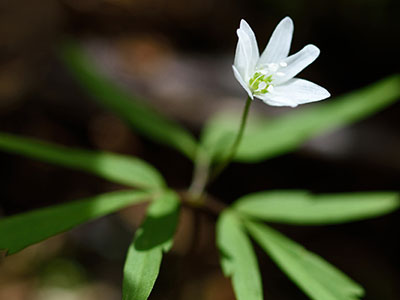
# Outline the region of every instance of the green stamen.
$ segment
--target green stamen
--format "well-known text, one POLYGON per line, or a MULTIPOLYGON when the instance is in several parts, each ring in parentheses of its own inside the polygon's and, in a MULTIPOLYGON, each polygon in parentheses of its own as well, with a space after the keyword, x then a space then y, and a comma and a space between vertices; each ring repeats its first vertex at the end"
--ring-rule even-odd
POLYGON ((260 73, 262 72, 255 72, 253 76, 249 81, 249 85, 252 92, 256 94, 264 94, 268 92, 268 89, 271 84, 272 80, 272 75, 266 76, 267 75, 260 73), (266 85, 262 90, 259 90, 259 86, 263 81, 266 85))

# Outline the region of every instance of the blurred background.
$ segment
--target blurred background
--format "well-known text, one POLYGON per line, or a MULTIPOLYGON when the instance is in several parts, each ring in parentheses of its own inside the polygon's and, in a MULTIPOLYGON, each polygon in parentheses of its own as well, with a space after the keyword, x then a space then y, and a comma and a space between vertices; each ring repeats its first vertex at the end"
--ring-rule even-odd
MULTIPOLYGON (((102 72, 152 105, 161 112, 182 123, 197 135, 206 119, 216 112, 234 108, 242 109, 245 93, 235 80, 231 70, 237 39, 235 31, 241 18, 246 19, 256 33, 260 49, 264 48, 276 24, 288 14, 295 22, 295 30, 291 53, 298 52, 305 44, 312 43, 321 48, 321 56, 299 76, 326 87, 335 96, 360 88, 399 71, 400 6, 397 0, 337 0, 317 1, 307 0, 255 1, 201 0, 41 0, 1 0, 0 5, 0 130, 66 145, 94 149, 101 149, 139 156, 162 170, 170 186, 180 189, 187 187, 191 178, 191 163, 177 152, 139 136, 114 115, 98 106, 79 86, 58 57, 57 50, 62 41, 73 38, 81 44, 102 72)), ((315 139, 307 143, 298 151, 255 165, 233 164, 211 188, 211 194, 229 203, 246 193, 270 189, 306 189, 316 192, 343 192, 377 190, 399 190, 400 174, 399 102, 365 120, 315 139)), ((52 238, 0 261, 0 299, 14 300, 25 299, 43 300, 52 299, 120 299, 123 261, 134 230, 140 223, 145 207, 134 207, 52 238)), ((337 226, 295 228, 288 226, 277 226, 281 230, 336 265, 365 287, 368 293, 365 299, 386 300, 400 299, 399 221, 400 213, 396 213, 372 220, 337 226)), ((120 187, 89 175, 0 152, 0 214, 4 216, 116 189, 120 187)), ((183 209, 175 247, 163 262, 161 273, 150 299, 234 299, 230 284, 220 271, 214 241, 214 219, 205 217, 201 218, 201 233, 195 251, 190 251, 193 226, 191 213, 183 209)), ((263 275, 265 299, 307 299, 257 247, 263 275)), ((251 112, 269 115, 285 114, 289 109, 269 107, 260 102, 255 102, 251 112)))

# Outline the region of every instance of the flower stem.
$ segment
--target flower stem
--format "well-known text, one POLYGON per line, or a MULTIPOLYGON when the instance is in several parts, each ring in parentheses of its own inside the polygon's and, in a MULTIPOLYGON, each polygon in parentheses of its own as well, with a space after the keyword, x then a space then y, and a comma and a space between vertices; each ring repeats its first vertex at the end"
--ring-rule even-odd
POLYGON ((241 120, 239 131, 229 152, 225 159, 218 165, 215 168, 212 174, 210 176, 210 160, 206 152, 200 147, 198 148, 196 158, 196 162, 194 170, 192 182, 188 190, 189 194, 191 195, 190 199, 195 202, 199 205, 203 204, 202 201, 203 196, 206 186, 218 176, 226 167, 232 160, 236 152, 242 138, 247 120, 249 110, 252 100, 250 97, 248 97, 245 105, 241 120))
POLYGON ((199 202, 206 186, 209 174, 210 162, 207 154, 199 145, 196 156, 196 161, 194 169, 193 178, 190 186, 188 190, 194 200, 195 199, 199 202))
POLYGON ((237 134, 234 142, 228 154, 225 159, 222 160, 220 164, 217 165, 214 170, 210 177, 210 181, 212 181, 221 174, 223 170, 227 167, 234 157, 242 139, 247 120, 248 116, 249 110, 252 100, 250 97, 248 97, 244 108, 242 116, 239 130, 237 134))

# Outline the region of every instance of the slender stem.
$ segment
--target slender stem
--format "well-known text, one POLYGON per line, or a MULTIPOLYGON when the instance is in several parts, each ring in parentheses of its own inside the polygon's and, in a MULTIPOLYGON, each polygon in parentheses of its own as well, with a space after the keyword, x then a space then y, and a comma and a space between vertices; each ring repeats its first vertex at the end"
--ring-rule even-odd
POLYGON ((194 169, 193 178, 190 186, 188 190, 194 200, 195 199, 199 202, 201 198, 208 180, 210 163, 207 153, 199 146, 198 150, 196 157, 196 161, 194 169))
POLYGON ((250 97, 248 97, 244 108, 242 116, 239 130, 235 140, 230 150, 230 151, 226 157, 220 164, 216 166, 210 178, 210 181, 214 180, 217 177, 221 174, 223 170, 227 167, 234 157, 242 139, 249 111, 249 110, 252 100, 250 97))
POLYGON ((239 130, 230 151, 224 160, 220 164, 216 166, 213 172, 210 177, 210 160, 206 152, 200 147, 198 148, 196 158, 196 162, 194 170, 193 177, 191 184, 188 190, 191 195, 192 199, 200 203, 201 203, 203 194, 207 184, 214 180, 226 167, 232 160, 242 139, 252 99, 248 97, 244 108, 239 129, 239 130))

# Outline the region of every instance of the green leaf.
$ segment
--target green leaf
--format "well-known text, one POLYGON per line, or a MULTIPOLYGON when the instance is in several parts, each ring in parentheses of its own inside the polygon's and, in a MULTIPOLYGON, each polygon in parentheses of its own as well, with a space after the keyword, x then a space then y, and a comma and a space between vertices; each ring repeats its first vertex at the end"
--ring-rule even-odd
POLYGON ((157 113, 146 105, 143 101, 138 100, 135 96, 118 86, 99 72, 78 44, 70 40, 62 45, 60 51, 60 56, 66 66, 81 85, 96 101, 126 121, 140 133, 158 142, 174 147, 190 158, 193 158, 196 150, 196 142, 192 135, 178 124, 157 113))
POLYGON ((233 115, 221 114, 217 114, 209 119, 206 123, 202 131, 200 140, 202 149, 206 152, 211 160, 218 160, 218 158, 221 158, 223 153, 232 146, 234 140, 235 134, 235 130, 237 131, 239 127, 239 116, 233 115), (235 127, 235 122, 237 124, 235 127))
POLYGON ((256 162, 292 151, 303 143, 311 138, 344 126, 352 123, 368 116, 388 106, 400 97, 400 75, 394 75, 362 89, 334 99, 328 99, 321 103, 312 105, 311 107, 298 110, 260 125, 257 131, 245 134, 238 150, 235 160, 243 162, 256 162))
POLYGON ((234 291, 238 300, 262 300, 263 296, 261 276, 259 270, 257 260, 249 238, 248 237, 239 218, 232 211, 224 211, 220 216, 217 223, 217 245, 220 251, 220 262, 225 275, 231 277, 234 291))
POLYGON ((170 190, 159 196, 148 208, 146 219, 135 235, 134 241, 129 247, 124 269, 123 292, 123 300, 146 300, 149 296, 159 273, 163 252, 168 251, 172 245, 173 236, 175 232, 178 220, 179 208, 179 200, 177 195, 170 190))
MULTIPOLYGON (((206 123, 202 131, 200 141, 202 149, 206 152, 211 161, 217 161, 226 156, 226 153, 232 146, 240 125, 240 114, 223 112, 212 116, 206 123)), ((247 135, 257 133, 260 126, 264 124, 261 120, 253 115, 249 115, 244 134, 247 135)))
POLYGON ((266 221, 283 223, 301 225, 316 225, 333 224, 361 220, 380 216, 391 212, 400 207, 400 201, 399 194, 395 192, 366 192, 337 194, 313 195, 306 191, 266 191, 247 195, 237 200, 234 205, 234 209, 250 217, 257 218, 266 221))
POLYGON ((286 274, 293 281, 313 300, 356 300, 361 298, 364 294, 363 288, 339 270, 317 255, 305 249, 305 248, 291 240, 280 233, 265 225, 248 221, 246 226, 250 233, 257 242, 271 257, 286 274))
POLYGON ((103 178, 120 184, 148 189, 156 189, 161 188, 165 185, 163 179, 156 169, 139 159, 127 156, 104 152, 83 150, 79 149, 60 146, 29 138, 17 136, 5 133, 0 133, 0 149, 7 152, 24 156, 50 163, 55 164, 74 169, 85 171, 96 175, 103 178))
POLYGON ((131 191, 127 190, 108 193, 71 202, 39 209, 5 218, 0 219, 0 249, 8 250, 8 254, 13 254, 35 243, 37 243, 52 236, 72 228, 80 224, 103 216, 114 212, 130 205, 148 200, 151 196, 149 193, 138 191, 131 191))

